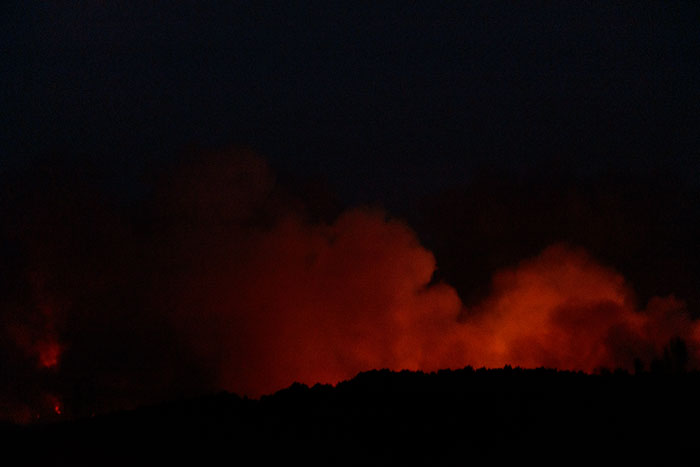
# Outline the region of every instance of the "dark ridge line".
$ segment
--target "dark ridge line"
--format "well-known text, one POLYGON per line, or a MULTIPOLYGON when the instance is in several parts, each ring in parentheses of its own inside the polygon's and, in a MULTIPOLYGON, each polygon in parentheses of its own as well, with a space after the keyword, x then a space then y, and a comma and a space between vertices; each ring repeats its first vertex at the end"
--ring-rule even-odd
POLYGON ((361 371, 352 378, 335 383, 316 383, 310 386, 304 383, 296 382, 275 392, 257 397, 251 397, 224 390, 185 398, 163 401, 127 409, 116 410, 83 417, 57 416, 38 420, 25 424, 17 424, 10 421, 0 421, 0 432, 7 430, 18 430, 49 429, 61 425, 93 423, 139 416, 151 416, 173 410, 187 411, 215 404, 248 404, 252 406, 260 406, 290 397, 309 397, 317 394, 384 393, 392 391, 413 393, 472 392, 499 390, 499 383, 504 383, 506 378, 531 379, 529 388, 519 388, 509 390, 547 390, 535 384, 545 377, 548 384, 569 385, 576 383, 589 385, 596 382, 620 383, 625 380, 655 385, 692 382, 700 385, 700 371, 673 371, 668 368, 631 373, 621 368, 613 370, 602 368, 591 374, 580 370, 561 370, 549 367, 524 368, 517 366, 506 365, 502 368, 473 367, 469 365, 459 369, 444 369, 427 372, 420 370, 393 370, 386 368, 361 371))

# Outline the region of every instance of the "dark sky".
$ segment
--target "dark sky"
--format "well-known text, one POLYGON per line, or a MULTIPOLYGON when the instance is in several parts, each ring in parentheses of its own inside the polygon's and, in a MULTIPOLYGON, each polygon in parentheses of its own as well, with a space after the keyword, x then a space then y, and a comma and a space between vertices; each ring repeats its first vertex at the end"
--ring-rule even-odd
POLYGON ((697 187, 700 123, 700 48, 698 3, 626 2, 409 2, 45 1, 3 2, 0 41, 3 45, 1 101, 0 166, 23 166, 39 156, 92 159, 103 172, 105 183, 128 194, 146 165, 158 165, 186 147, 243 144, 266 156, 278 171, 322 176, 346 202, 377 202, 401 211, 403 201, 469 182, 483 165, 525 174, 553 165, 584 175, 624 170, 643 175, 670 172, 697 187))

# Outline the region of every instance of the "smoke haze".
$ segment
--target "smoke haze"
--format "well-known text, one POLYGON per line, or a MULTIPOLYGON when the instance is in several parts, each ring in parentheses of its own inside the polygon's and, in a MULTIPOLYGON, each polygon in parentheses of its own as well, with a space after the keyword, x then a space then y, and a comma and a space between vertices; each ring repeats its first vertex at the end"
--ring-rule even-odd
POLYGON ((83 415, 222 389, 256 397, 298 381, 309 384, 339 382, 367 369, 382 368, 432 371, 445 368, 515 365, 593 371, 603 367, 632 369, 635 357, 647 363, 661 356, 672 338, 685 340, 694 366, 700 335, 681 298, 663 295, 640 304, 628 280, 577 246, 558 242, 530 257, 492 272, 491 284, 478 301, 465 306, 454 288, 438 276, 436 259, 407 224, 376 207, 351 208, 329 218, 316 216, 303 200, 278 183, 266 161, 248 151, 235 149, 200 154, 153 174, 148 194, 134 203, 114 204, 70 168, 50 166, 24 176, 5 189, 0 313, 2 366, 0 417, 25 422, 42 415, 64 413, 83 415))

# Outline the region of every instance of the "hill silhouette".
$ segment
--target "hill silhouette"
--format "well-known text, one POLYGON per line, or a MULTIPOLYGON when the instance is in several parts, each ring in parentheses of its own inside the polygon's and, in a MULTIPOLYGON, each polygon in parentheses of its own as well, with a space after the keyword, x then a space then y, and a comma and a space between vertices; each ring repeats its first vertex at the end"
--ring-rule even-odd
POLYGON ((297 384, 257 400, 224 393, 83 419, 24 426, 5 425, 1 427, 5 455, 20 460, 22 465, 167 465, 175 462, 201 465, 289 463, 301 461, 305 465, 447 465, 486 462, 499 464, 532 459, 541 463, 571 464, 584 461, 637 463, 659 462, 676 465, 693 454, 700 403, 700 373, 674 372, 660 364, 651 372, 605 371, 592 375, 579 372, 521 368, 444 370, 434 373, 380 370, 365 372, 335 386, 297 384))

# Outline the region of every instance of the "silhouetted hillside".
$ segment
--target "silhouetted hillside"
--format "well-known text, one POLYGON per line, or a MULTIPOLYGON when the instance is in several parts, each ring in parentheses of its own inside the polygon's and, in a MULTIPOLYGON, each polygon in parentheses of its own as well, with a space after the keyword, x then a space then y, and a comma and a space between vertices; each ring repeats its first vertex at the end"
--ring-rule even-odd
POLYGON ((618 460, 626 465, 652 463, 676 464, 694 453, 700 409, 700 373, 648 373, 602 372, 596 375, 543 369, 527 370, 517 369, 479 370, 467 369, 432 373, 381 370, 362 373, 334 387, 326 385, 308 386, 297 384, 256 401, 226 393, 80 420, 23 427, 2 426, 3 449, 12 458, 15 452, 25 465, 166 465, 174 462, 201 465, 262 465, 300 461, 305 465, 387 465, 391 464, 466 465, 474 461, 494 463, 529 460, 564 465, 586 461, 605 463, 618 460))

